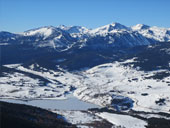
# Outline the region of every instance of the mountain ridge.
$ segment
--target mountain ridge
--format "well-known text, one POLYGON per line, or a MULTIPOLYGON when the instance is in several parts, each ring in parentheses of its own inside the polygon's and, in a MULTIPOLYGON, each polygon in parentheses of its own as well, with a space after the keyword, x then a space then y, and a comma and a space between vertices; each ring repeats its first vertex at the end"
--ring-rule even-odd
POLYGON ((84 27, 80 26, 67 26, 61 25, 57 27, 51 26, 46 26, 28 30, 18 34, 7 32, 3 32, 5 31, 0 32, 0 44, 13 44, 14 42, 18 44, 29 44, 34 46, 35 47, 48 47, 59 50, 67 50, 71 48, 76 45, 80 48, 88 46, 94 49, 104 47, 102 48, 109 47, 131 47, 141 45, 149 45, 154 43, 152 42, 166 42, 170 41, 170 28, 165 28, 153 27, 146 25, 142 24, 138 24, 134 26, 130 27, 128 27, 119 23, 115 22, 112 23, 107 25, 106 25, 93 29, 88 29, 84 27))

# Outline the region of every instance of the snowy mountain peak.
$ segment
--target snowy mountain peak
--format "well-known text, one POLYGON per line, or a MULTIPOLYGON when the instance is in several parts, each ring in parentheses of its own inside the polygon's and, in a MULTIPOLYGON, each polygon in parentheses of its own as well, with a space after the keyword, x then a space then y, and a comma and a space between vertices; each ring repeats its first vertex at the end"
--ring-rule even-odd
POLYGON ((108 25, 112 31, 113 28, 114 29, 129 29, 127 27, 119 23, 115 22, 112 23, 108 25))
POLYGON ((74 27, 70 27, 69 31, 68 29, 69 33, 85 33, 89 31, 87 28, 79 26, 72 26, 74 27))
POLYGON ((161 42, 166 41, 170 41, 170 29, 166 28, 157 27, 155 26, 151 27, 147 25, 142 24, 138 24, 136 25, 132 27, 131 27, 133 31, 137 31, 139 33, 143 36, 149 39, 159 41, 161 42))
POLYGON ((129 28, 119 23, 114 22, 112 23, 101 27, 91 30, 91 32, 89 33, 94 34, 101 35, 105 35, 109 33, 114 33, 118 31, 130 30, 129 29, 129 28))
POLYGON ((89 32, 90 30, 84 27, 80 26, 69 26, 61 25, 57 28, 59 28, 67 32, 74 38, 78 38, 85 34, 89 32))
POLYGON ((81 26, 70 26, 68 27, 64 25, 60 25, 62 26, 59 26, 59 28, 66 31, 71 34, 75 33, 73 34, 78 33, 85 33, 89 31, 90 30, 86 28, 81 26))
POLYGON ((149 29, 150 27, 150 26, 143 24, 138 24, 134 26, 131 28, 134 30, 136 30, 149 29))
POLYGON ((46 27, 42 27, 34 29, 29 30, 24 32, 23 35, 25 36, 29 36, 38 35, 46 37, 50 36, 53 32, 53 30, 54 32, 56 28, 52 26, 44 26, 46 27))
POLYGON ((69 27, 64 25, 60 25, 57 27, 63 30, 67 30, 69 27))
POLYGON ((140 45, 147 45, 151 44, 155 42, 161 42, 170 41, 170 29, 167 28, 151 27, 147 25, 142 24, 138 24, 132 27, 127 27, 119 23, 114 22, 114 23, 109 24, 92 30, 81 26, 69 26, 61 25, 57 27, 49 26, 42 27, 26 31, 21 34, 14 34, 6 32, 0 32, 0 42, 10 43, 18 41, 18 42, 22 44, 27 43, 29 42, 35 46, 42 47, 52 46, 54 48, 61 48, 65 49, 70 48, 74 45, 78 47, 88 46, 96 48, 99 47, 123 47, 129 47, 140 45))

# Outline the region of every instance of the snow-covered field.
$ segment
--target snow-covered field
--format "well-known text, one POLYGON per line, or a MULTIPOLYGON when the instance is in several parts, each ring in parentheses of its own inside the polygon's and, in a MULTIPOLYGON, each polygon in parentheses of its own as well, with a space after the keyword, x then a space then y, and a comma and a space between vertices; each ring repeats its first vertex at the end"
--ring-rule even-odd
MULTIPOLYGON (((0 78, 0 98, 25 99, 57 99, 63 100, 69 98, 72 94, 80 100, 95 104, 104 107, 120 111, 122 110, 126 112, 131 109, 137 111, 152 112, 157 113, 162 112, 169 113, 170 107, 170 97, 169 90, 170 76, 167 76, 160 80, 152 77, 159 73, 169 73, 170 71, 166 70, 148 71, 140 71, 137 67, 137 69, 132 68, 131 62, 134 62, 134 59, 133 59, 122 62, 117 62, 104 64, 88 69, 80 71, 73 72, 69 72, 58 67, 58 70, 55 71, 46 69, 37 65, 38 69, 39 70, 35 69, 35 65, 31 65, 29 69, 22 66, 22 64, 12 65, 6 65, 4 66, 10 69, 16 69, 11 72, 4 72, 0 78), (124 65, 128 64, 128 66, 124 65)), ((124 115, 112 113, 104 112, 96 112, 91 113, 90 111, 79 111, 75 109, 62 110, 56 110, 53 108, 51 110, 60 114, 64 116, 67 121, 76 125, 81 128, 86 127, 96 126, 98 121, 103 125, 109 121, 114 127, 139 128, 144 128, 147 124, 147 122, 129 115, 124 115)), ((169 119, 166 117, 150 113, 149 112, 147 116, 140 113, 138 115, 147 119, 151 117, 162 118, 169 119)), ((79 104, 78 102, 75 103, 71 101, 70 105, 79 104)))
POLYGON ((146 125, 147 127, 147 123, 144 121, 130 116, 126 115, 110 114, 112 113, 102 112, 104 113, 97 113, 98 116, 104 118, 102 119, 106 119, 107 120, 113 124, 116 124, 114 125, 119 126, 127 128, 145 128, 146 125))
POLYGON ((89 113, 91 112, 81 111, 64 111, 59 110, 55 111, 52 112, 55 112, 64 116, 67 121, 73 124, 75 124, 79 126, 80 127, 85 127, 86 125, 87 124, 92 123, 96 121, 102 121, 102 118, 99 117, 94 115, 94 114, 89 113))
MULTIPOLYGON (((66 99, 65 94, 70 91, 70 87, 68 86, 64 86, 60 83, 58 81, 54 81, 51 79, 42 74, 42 75, 37 74, 33 72, 30 73, 31 74, 36 75, 34 76, 27 74, 24 73, 28 73, 30 72, 28 71, 23 69, 24 72, 20 72, 16 71, 12 72, 8 72, 2 73, 3 75, 4 76, 0 77, 0 92, 1 90, 0 96, 1 98, 5 98, 24 99, 28 100, 31 99, 66 99), (45 77, 40 77, 43 76, 45 77)), ((19 65, 9 65, 5 67, 12 68, 16 68, 21 66, 19 65)))
MULTIPOLYGON (((65 118, 65 120, 71 123, 76 125, 79 128, 126 128, 126 125, 127 124, 127 126, 134 126, 130 123, 133 123, 133 121, 139 121, 134 123, 139 123, 138 126, 142 126, 146 124, 147 126, 147 123, 141 120, 136 119, 131 117, 128 119, 128 116, 126 116, 122 115, 123 119, 127 119, 123 121, 125 122, 130 122, 128 123, 123 123, 125 124, 121 125, 116 122, 111 121, 107 118, 103 116, 105 113, 106 112, 102 113, 87 111, 65 111, 57 110, 52 112, 60 114, 65 118)), ((115 114, 116 115, 111 117, 112 121, 113 120, 115 116, 115 120, 117 115, 115 114)), ((119 119, 119 123, 121 122, 120 118, 117 118, 118 121, 119 119)), ((143 127, 135 127, 138 128, 145 128, 143 127)), ((108 112, 107 114, 109 114, 108 112)), ((128 128, 130 127, 127 127, 128 128)))
MULTIPOLYGON (((44 86, 38 86, 40 80, 28 78, 22 74, 15 73, 13 74, 5 74, 6 76, 0 78, 1 84, 0 88, 2 93, 0 94, 4 96, 15 97, 19 97, 23 98, 25 96, 29 98, 36 98, 42 95, 41 99, 42 98, 57 98, 63 98, 66 91, 67 92, 71 92, 70 89, 71 86, 77 89, 74 91, 74 96, 84 101, 93 103, 102 106, 114 106, 113 104, 116 100, 120 100, 120 97, 124 100, 128 99, 132 101, 129 108, 137 111, 154 112, 169 112, 170 108, 170 96, 169 92, 170 86, 168 86, 170 81, 170 77, 165 77, 160 80, 158 79, 148 78, 155 75, 156 73, 169 72, 168 70, 160 70, 147 72, 141 71, 137 69, 131 68, 133 66, 124 66, 124 64, 129 63, 135 61, 133 59, 123 62, 119 62, 109 63, 97 66, 92 68, 85 71, 75 72, 69 72, 65 71, 59 72, 54 71, 45 69, 40 71, 34 71, 33 68, 27 69, 21 66, 13 67, 10 64, 6 67, 14 68, 22 71, 31 73, 41 77, 51 82, 44 86), (16 87, 12 85, 12 82, 15 82, 16 87), (19 90, 17 91, 13 91, 13 93, 8 93, 13 90, 19 90), (18 85, 23 83, 23 87, 18 85), (21 79, 24 81, 21 83, 21 79), (35 93, 30 93, 32 91, 35 93)), ((124 107, 124 103, 120 104, 115 107, 124 107)), ((128 108, 124 109, 128 111, 128 108)))
POLYGON ((49 110, 53 111, 56 110, 61 110, 65 111, 72 110, 83 110, 85 111, 91 108, 100 108, 100 107, 94 104, 88 103, 80 100, 73 96, 69 95, 67 95, 66 99, 59 100, 55 99, 44 99, 38 100, 36 99, 28 101, 28 100, 25 101, 24 99, 20 100, 14 99, 0 99, 0 101, 9 102, 9 103, 24 104, 38 107, 49 110))
POLYGON ((148 79, 147 78, 152 76, 156 74, 156 73, 169 72, 168 70, 161 70, 146 72, 131 68, 130 66, 126 67, 122 65, 133 60, 128 60, 127 62, 123 62, 123 63, 118 62, 100 65, 86 71, 79 73, 71 75, 70 73, 67 73, 62 76, 59 76, 57 79, 64 82, 64 84, 73 85, 77 88, 74 92, 74 95, 81 99, 85 101, 91 102, 102 106, 109 106, 111 103, 113 99, 113 95, 121 96, 130 98, 134 101, 133 108, 131 109, 139 111, 158 112, 169 112, 170 106, 170 96, 169 92, 170 86, 168 86, 170 81, 170 76, 166 77, 161 80, 155 79, 152 78, 148 79), (163 101, 160 99, 165 99, 162 103, 158 101, 163 101))
POLYGON ((104 123, 104 121, 107 121, 114 125, 111 127, 114 128, 145 128, 146 125, 147 127, 147 122, 143 120, 133 117, 132 117, 128 115, 115 114, 106 112, 96 112, 96 113, 88 111, 67 111, 55 110, 57 111, 52 111, 59 114, 60 114, 64 116, 65 120, 71 123, 76 125, 81 128, 87 127, 88 128, 93 128, 93 125, 91 124, 95 124, 97 121, 98 125, 100 123, 104 123))

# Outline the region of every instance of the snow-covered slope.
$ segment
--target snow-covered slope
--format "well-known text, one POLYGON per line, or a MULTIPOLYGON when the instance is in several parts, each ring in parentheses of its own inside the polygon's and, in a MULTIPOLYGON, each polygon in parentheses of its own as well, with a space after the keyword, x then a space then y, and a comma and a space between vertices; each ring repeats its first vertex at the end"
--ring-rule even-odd
POLYGON ((135 25, 137 26, 130 27, 126 27, 126 26, 119 23, 112 23, 107 25, 99 27, 95 29, 88 29, 84 27, 78 26, 66 26, 62 25, 57 27, 49 26, 33 29, 24 32, 20 34, 14 34, 6 32, 0 32, 0 43, 3 44, 8 44, 14 42, 18 44, 27 44, 32 45, 35 47, 49 47, 54 49, 63 51, 72 48, 75 44, 77 48, 81 48, 86 46, 94 49, 109 48, 107 47, 112 48, 132 47, 142 45, 149 45, 158 42, 170 41, 170 28, 165 29, 167 28, 151 27, 146 25, 140 24, 135 25))
POLYGON ((47 26, 35 29, 32 29, 24 32, 23 35, 26 36, 32 36, 36 35, 43 36, 47 38, 48 37, 57 31, 61 31, 62 30, 69 33, 70 34, 74 36, 75 35, 87 33, 89 30, 87 28, 79 26, 69 26, 61 25, 57 27, 49 26, 47 26))
POLYGON ((122 30, 113 29, 113 30, 108 32, 107 29, 104 33, 100 33, 100 29, 97 33, 96 31, 97 35, 95 33, 89 40, 85 41, 87 42, 87 44, 93 45, 91 46, 96 45, 93 47, 98 47, 102 48, 103 46, 103 48, 108 47, 112 48, 113 47, 121 48, 126 47, 132 47, 142 45, 147 45, 151 44, 151 42, 143 36, 137 32, 126 30, 122 29, 122 30))
POLYGON ((26 36, 32 36, 36 35, 43 36, 47 38, 48 37, 55 31, 55 27, 51 26, 47 27, 44 27, 30 30, 23 32, 23 35, 26 36))
POLYGON ((9 32, 4 31, 0 31, 0 45, 3 44, 7 44, 11 43, 11 42, 16 40, 16 39, 19 35, 18 34, 14 34, 9 32))
POLYGON ((106 112, 102 113, 96 114, 103 118, 114 124, 116 124, 118 126, 128 128, 147 128, 144 126, 147 126, 147 123, 144 121, 130 116, 124 115, 112 114, 106 112))
POLYGON ((90 30, 84 27, 80 26, 70 26, 70 27, 63 25, 62 25, 57 28, 59 28, 66 31, 72 35, 77 34, 84 34, 89 32, 90 30))
POLYGON ((21 34, 24 38, 23 42, 24 41, 29 41, 26 43, 33 44, 34 46, 43 47, 50 47, 56 49, 63 49, 61 50, 68 49, 73 43, 74 45, 75 40, 68 32, 59 28, 60 27, 46 26, 48 27, 43 27, 29 30, 24 32, 21 34))
POLYGON ((97 28, 90 31, 90 34, 97 35, 105 35, 111 33, 115 33, 121 31, 128 31, 129 29, 129 28, 125 26, 120 24, 121 23, 114 23, 110 24, 97 28))
POLYGON ((142 24, 138 24, 135 26, 131 27, 133 31, 136 31, 143 35, 144 37, 154 40, 162 42, 163 41, 170 41, 170 28, 162 28, 154 26, 152 27, 142 24))
MULTIPOLYGON (((110 24, 93 29, 88 29, 84 27, 80 26, 66 26, 62 25, 58 27, 48 26, 35 29, 33 29, 23 32, 23 35, 26 36, 43 36, 44 38, 45 39, 54 34, 56 34, 57 30, 58 31, 64 30, 62 31, 69 33, 73 38, 80 37, 78 38, 82 37, 80 36, 89 35, 85 37, 88 38, 92 36, 105 36, 109 34, 113 34, 117 33, 118 35, 116 36, 120 36, 123 38, 124 35, 120 35, 120 33, 125 33, 125 32, 133 35, 134 32, 137 32, 146 38, 158 41, 169 41, 170 39, 170 28, 163 28, 157 27, 155 26, 151 27, 147 25, 142 24, 138 24, 134 26, 130 27, 127 27, 119 23, 112 23, 110 24)), ((135 41, 135 35, 133 38, 134 38, 135 41)))

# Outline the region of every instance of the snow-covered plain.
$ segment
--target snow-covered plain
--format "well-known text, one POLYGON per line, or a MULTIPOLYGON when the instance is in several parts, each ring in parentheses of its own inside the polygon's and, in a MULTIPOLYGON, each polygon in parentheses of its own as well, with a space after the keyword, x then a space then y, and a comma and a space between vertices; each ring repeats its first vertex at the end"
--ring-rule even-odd
POLYGON ((27 69, 21 66, 17 67, 16 69, 38 75, 50 81, 47 86, 38 87, 38 80, 30 80, 34 86, 34 91, 36 95, 32 94, 32 92, 30 96, 29 91, 33 88, 28 86, 25 81, 24 87, 12 86, 12 88, 10 84, 7 84, 10 79, 13 80, 16 76, 15 80, 20 79, 19 74, 15 75, 9 74, 5 77, 0 78, 4 82, 1 87, 1 94, 12 97, 20 97, 26 96, 29 98, 36 98, 41 95, 47 98, 52 98, 56 97, 57 99, 57 95, 61 95, 58 98, 63 98, 66 91, 70 93, 70 87, 76 88, 73 95, 80 99, 84 101, 93 103, 100 106, 107 106, 111 107, 112 102, 118 98, 122 97, 126 99, 126 97, 130 99, 134 102, 131 109, 138 111, 155 112, 169 112, 170 106, 170 96, 169 92, 170 86, 168 86, 170 81, 170 76, 166 77, 161 80, 151 78, 147 80, 147 78, 152 76, 157 73, 166 72, 170 71, 164 70, 150 71, 146 72, 135 69, 130 65, 128 66, 124 66, 125 63, 129 63, 135 61, 133 59, 123 62, 117 62, 100 65, 85 71, 75 72, 68 72, 63 70, 62 72, 58 72, 50 70, 44 70, 40 72, 36 71, 32 69, 27 69), (22 88, 21 91, 17 91, 13 93, 7 93, 13 88, 15 89, 22 88), (44 91, 46 89, 49 91, 44 91))
POLYGON ((118 127, 125 128, 145 128, 146 125, 147 127, 147 122, 143 120, 133 117, 132 117, 128 115, 124 115, 116 114, 105 112, 96 112, 96 113, 88 111, 67 111, 55 110, 57 111, 52 111, 54 112, 63 115, 66 120, 67 121, 78 126, 78 127, 83 128, 81 127, 94 128, 91 126, 89 126, 89 124, 93 124, 95 122, 99 123, 105 120, 113 124, 112 128, 120 128, 118 127))
MULTIPOLYGON (((142 71, 137 68, 135 69, 131 63, 137 59, 133 58, 122 62, 116 62, 99 65, 90 69, 86 69, 81 71, 69 72, 59 67, 56 71, 47 69, 39 66, 38 64, 34 64, 27 68, 23 67, 22 64, 4 65, 11 69, 15 69, 12 73, 6 72, 0 78, 0 94, 1 98, 24 99, 28 100, 37 99, 58 99, 63 100, 69 98, 72 92, 74 96, 83 101, 95 104, 103 107, 107 107, 111 109, 118 110, 125 110, 123 109, 115 109, 120 107, 125 108, 124 105, 130 101, 130 106, 126 107, 125 112, 131 109, 137 111, 152 112, 157 113, 162 112, 169 113, 170 107, 170 97, 169 90, 170 76, 165 77, 161 80, 152 78, 155 74, 164 72, 169 73, 170 71, 166 70, 148 71, 142 71), (115 105, 115 101, 124 101, 120 104, 115 105), (34 75, 39 77, 32 77, 27 73, 34 75), (38 66, 38 70, 36 69, 38 66), (43 80, 47 80, 46 82, 43 80)), ((57 110, 53 110, 65 116, 66 120, 80 127, 90 127, 86 125, 97 121, 101 122, 104 119, 111 123, 116 127, 137 128, 144 128, 147 122, 130 116, 131 115, 122 115, 104 112, 102 113, 96 112, 96 117, 94 114, 80 111, 72 111, 68 109, 67 111, 57 110), (78 118, 81 116, 83 118, 78 118)), ((163 116, 149 113, 148 114, 143 116, 141 112, 140 116, 146 118, 155 117, 169 119, 163 116)))
POLYGON ((89 112, 85 111, 67 111, 66 111, 57 110, 52 112, 55 112, 64 116, 68 122, 69 121, 71 123, 81 125, 88 123, 91 123, 95 121, 102 121, 102 118, 100 118, 89 112))
POLYGON ((12 103, 23 104, 39 107, 45 109, 52 110, 50 111, 59 110, 63 111, 74 110, 83 110, 85 111, 91 108, 99 108, 99 106, 92 104, 84 102, 78 99, 77 98, 70 95, 67 95, 66 99, 60 99, 62 100, 56 99, 52 99, 54 98, 48 99, 43 99, 37 100, 39 99, 27 100, 25 101, 24 99, 20 100, 19 98, 19 100, 15 99, 0 99, 0 101, 2 101, 12 103))
POLYGON ((118 62, 100 65, 86 71, 72 74, 70 73, 66 73, 62 76, 57 77, 57 80, 64 82, 64 84, 73 85, 77 88, 74 92, 74 95, 81 99, 82 100, 97 104, 101 106, 108 106, 110 105, 112 100, 113 100, 113 95, 115 95, 127 97, 133 100, 134 102, 132 110, 142 111, 155 112, 169 112, 170 106, 170 96, 169 92, 170 86, 167 85, 170 81, 170 77, 166 77, 161 80, 155 79, 147 79, 147 78, 156 74, 157 73, 166 72, 170 72, 167 70, 161 70, 146 72, 131 68, 131 66, 123 66, 123 63, 124 64, 134 60, 132 59, 122 63, 118 62), (158 101, 161 99, 165 99, 164 103, 162 104, 156 104, 156 101, 158 101))
MULTIPOLYGON (((31 76, 27 74, 20 72, 14 71, 16 72, 5 72, 1 78, 0 76, 0 92, 1 90, 0 96, 1 98, 5 98, 24 99, 29 99, 27 100, 36 99, 66 99, 65 94, 70 91, 70 87, 68 86, 64 86, 60 83, 57 81, 50 79, 47 78, 49 77, 40 77, 42 76, 35 73, 32 73, 33 75, 37 75, 35 76, 31 76), (39 77, 36 77, 37 76, 39 77)), ((23 66, 20 65, 20 64, 12 64, 5 67, 16 68, 16 69, 23 66)), ((29 73, 28 72, 27 69, 25 72, 29 73)))
POLYGON ((127 128, 145 128, 146 125, 147 127, 147 123, 144 121, 130 116, 126 115, 110 114, 112 113, 102 112, 104 113, 97 113, 97 115, 107 120, 113 124, 116 124, 114 125, 119 126, 127 128))

